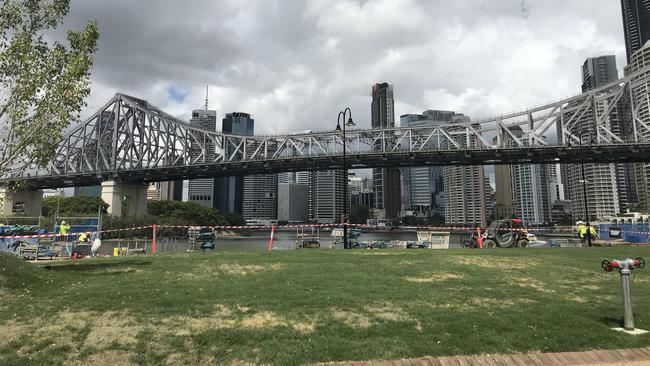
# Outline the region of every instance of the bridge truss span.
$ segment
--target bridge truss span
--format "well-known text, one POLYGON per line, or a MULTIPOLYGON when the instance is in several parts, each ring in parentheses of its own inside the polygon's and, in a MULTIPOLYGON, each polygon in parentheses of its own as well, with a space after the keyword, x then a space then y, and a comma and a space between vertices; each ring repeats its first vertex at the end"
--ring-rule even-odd
MULTIPOLYGON (((238 136, 195 128, 140 99, 117 93, 105 106, 64 136, 51 162, 46 167, 10 172, 1 181, 27 180, 32 188, 90 185, 109 180, 128 182, 147 182, 287 171, 336 169, 342 168, 343 134, 337 131, 267 136, 238 136)), ((571 162, 637 162, 650 160, 650 122, 638 95, 639 85, 650 82, 644 77, 650 70, 646 69, 598 89, 526 111, 479 120, 435 124, 424 127, 380 129, 360 129, 347 131, 345 139, 350 168, 386 167, 391 166, 506 164, 571 162)))

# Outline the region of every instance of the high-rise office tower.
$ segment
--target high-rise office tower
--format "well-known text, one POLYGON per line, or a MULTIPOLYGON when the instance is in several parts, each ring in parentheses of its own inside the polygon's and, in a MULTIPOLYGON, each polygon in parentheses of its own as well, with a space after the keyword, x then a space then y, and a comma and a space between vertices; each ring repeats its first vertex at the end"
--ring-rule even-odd
MULTIPOLYGON (((373 171, 373 184, 376 195, 376 208, 384 212, 385 218, 394 220, 397 219, 401 204, 400 199, 400 177, 399 169, 395 168, 375 168, 373 171)), ((375 84, 372 88, 371 121, 371 127, 376 129, 383 128, 395 128, 395 122, 393 86, 385 83, 375 84)))
MULTIPOLYGON (((402 199, 402 217, 408 213, 424 214, 428 217, 436 217, 440 219, 444 219, 444 189, 443 168, 438 166, 436 167, 422 167, 400 168, 402 199)), ((400 124, 402 128, 431 127, 451 121, 450 116, 446 122, 444 115, 440 116, 442 111, 433 111, 429 110, 420 115, 418 114, 409 114, 400 116, 400 124)))
MULTIPOLYGON (((258 175, 218 178, 215 185, 216 207, 220 212, 228 214, 232 213, 241 214, 245 220, 252 221, 259 220, 264 221, 277 219, 277 208, 278 174, 264 174, 258 175)), ((248 136, 254 135, 254 121, 248 113, 234 112, 226 115, 222 122, 222 132, 228 134, 248 136)))
MULTIPOLYGON (((440 179, 440 171, 432 170, 430 173, 428 186, 435 195, 431 200, 432 206, 435 200, 436 209, 442 211, 439 207, 444 206, 444 219, 447 224, 477 224, 483 226, 487 226, 487 198, 489 194, 486 184, 484 170, 482 166, 459 167, 455 166, 447 166, 442 169, 442 179, 440 179)), ((412 123, 430 125, 464 123, 470 122, 469 117, 450 111, 426 110, 421 117, 414 115, 410 117, 404 116, 405 120, 412 119, 412 123)), ((468 139, 463 135, 454 135, 455 142, 461 146, 466 147, 469 140, 470 147, 478 145, 479 141, 477 137, 473 136, 468 139)), ((411 186, 414 181, 424 184, 424 179, 413 179, 413 174, 409 174, 411 186)), ((480 131, 480 125, 474 124, 474 128, 480 131)), ((413 196, 413 188, 407 188, 411 193, 411 200, 413 196)), ((464 126, 459 126, 458 131, 464 130, 464 126)), ((454 127, 449 129, 453 131, 454 127)))
MULTIPOLYGON (((567 175, 565 182, 569 198, 572 202, 572 211, 576 220, 584 220, 588 217, 584 208, 586 203, 590 220, 607 220, 615 216, 621 208, 621 197, 625 207, 627 200, 626 184, 624 177, 625 166, 623 164, 618 170, 616 164, 585 164, 585 174, 587 197, 584 196, 581 168, 579 164, 563 166, 563 175, 567 175)), ((605 115, 610 108, 604 101, 596 105, 596 116, 591 109, 585 112, 575 108, 579 106, 575 102, 568 105, 567 110, 573 107, 574 111, 566 113, 565 120, 574 122, 567 126, 569 132, 575 136, 582 136, 584 145, 596 140, 596 118, 601 119, 613 131, 623 127, 625 122, 621 119, 622 113, 618 113, 623 104, 612 107, 612 112, 609 116, 605 115)), ((592 58, 586 60, 582 67, 583 91, 593 90, 618 79, 614 56, 605 56, 604 57, 592 58)))
POLYGON ((313 222, 324 223, 328 224, 341 222, 344 211, 344 185, 346 180, 343 171, 339 170, 329 170, 327 171, 315 171, 311 172, 311 179, 309 191, 310 195, 309 204, 310 220, 313 222))
POLYGON ((642 48, 647 41, 650 40, 650 1, 646 0, 621 0, 623 20, 623 26, 624 30, 628 64, 631 63, 632 55, 642 48))
MULTIPOLYGON (((190 180, 189 183, 188 197, 189 201, 194 202, 207 207, 213 207, 214 182, 214 178, 205 178, 190 180)), ((216 131, 216 123, 217 111, 207 109, 195 110, 192 113, 192 117, 190 120, 190 126, 210 131, 216 131)), ((201 153, 198 144, 192 143, 191 155, 196 156, 201 153)), ((209 146, 208 144, 206 154, 214 154, 214 146, 209 146)))
POLYGON ((614 55, 608 55, 604 56, 596 57, 586 59, 582 67, 582 80, 583 78, 582 91, 585 92, 598 88, 618 79, 618 73, 616 65, 616 59, 614 55))
POLYGON ((278 211, 278 181, 277 174, 264 174, 262 175, 252 175, 244 177, 243 186, 243 192, 242 215, 245 220, 276 220, 278 211))
POLYGON ((289 183, 278 183, 278 221, 285 221, 291 223, 304 223, 309 221, 309 184, 289 183))
MULTIPOLYGON (((215 179, 214 196, 215 194, 215 208, 224 214, 243 214, 244 180, 244 176, 235 176, 231 177, 221 177, 215 179)), ((248 113, 235 112, 233 113, 228 113, 222 121, 222 132, 227 134, 252 136, 254 133, 254 121, 248 113)))
MULTIPOLYGON (((546 166, 537 164, 518 164, 514 165, 500 165, 495 167, 495 181, 497 189, 496 196, 496 202, 494 214, 496 219, 509 219, 513 214, 522 220, 525 225, 534 225, 546 223, 551 221, 551 204, 549 192, 549 186, 546 166)), ((509 128, 512 134, 523 142, 529 141, 525 137, 522 129, 518 125, 509 128)), ((504 141, 500 141, 503 147, 514 146, 514 140, 507 135, 504 141)))
POLYGON ((291 183, 309 185, 310 183, 310 171, 302 171, 300 172, 284 172, 278 174, 278 184, 291 183))
MULTIPOLYGON (((637 118, 642 121, 650 121, 650 102, 647 97, 650 92, 650 72, 643 72, 632 79, 631 84, 631 100, 637 108, 637 118)), ((646 164, 635 164, 636 171, 635 172, 637 185, 638 203, 647 209, 650 208, 650 165, 646 164)), ((633 54, 628 65, 626 66, 625 71, 626 75, 630 75, 650 66, 650 42, 647 42, 643 47, 633 54)), ((650 139, 650 131, 644 128, 639 128, 637 132, 640 138, 650 139)))

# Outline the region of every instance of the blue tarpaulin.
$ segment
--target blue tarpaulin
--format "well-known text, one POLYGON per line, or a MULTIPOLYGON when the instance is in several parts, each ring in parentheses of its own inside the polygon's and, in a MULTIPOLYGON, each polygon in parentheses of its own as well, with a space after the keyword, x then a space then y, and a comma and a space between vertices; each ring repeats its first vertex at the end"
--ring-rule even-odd
POLYGON ((609 234, 611 229, 620 229, 620 234, 622 241, 630 243, 650 243, 650 226, 646 223, 641 224, 599 224, 599 238, 604 240, 617 239, 619 238, 611 238, 609 234))

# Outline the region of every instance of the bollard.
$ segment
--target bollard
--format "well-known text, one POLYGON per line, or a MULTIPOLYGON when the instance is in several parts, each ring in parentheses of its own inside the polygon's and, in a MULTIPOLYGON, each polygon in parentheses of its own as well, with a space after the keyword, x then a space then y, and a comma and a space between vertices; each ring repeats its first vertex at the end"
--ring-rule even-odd
POLYGON ((623 329, 626 331, 631 332, 635 331, 630 284, 630 277, 631 271, 638 268, 641 269, 645 267, 645 260, 639 257, 635 259, 617 260, 603 260, 601 264, 604 271, 609 272, 613 272, 615 269, 619 269, 621 278, 622 293, 624 309, 624 322, 623 329))
POLYGON ((152 253, 155 254, 157 253, 157 241, 156 243, 157 235, 157 227, 155 223, 152 226, 152 253))
POLYGON ((273 249, 273 244, 275 229, 275 225, 272 225, 271 230, 269 244, 269 251, 272 251, 273 249))

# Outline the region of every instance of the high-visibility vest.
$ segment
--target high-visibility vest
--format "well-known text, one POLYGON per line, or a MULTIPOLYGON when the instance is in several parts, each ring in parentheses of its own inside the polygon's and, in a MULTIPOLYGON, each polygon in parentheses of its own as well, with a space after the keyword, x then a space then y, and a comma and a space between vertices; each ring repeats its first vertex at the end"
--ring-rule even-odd
POLYGON ((67 234, 70 228, 70 225, 66 225, 68 224, 64 225, 60 225, 60 233, 63 234, 67 234))
POLYGON ((578 232, 581 237, 584 237, 587 233, 587 227, 584 225, 579 225, 578 228, 578 232))

